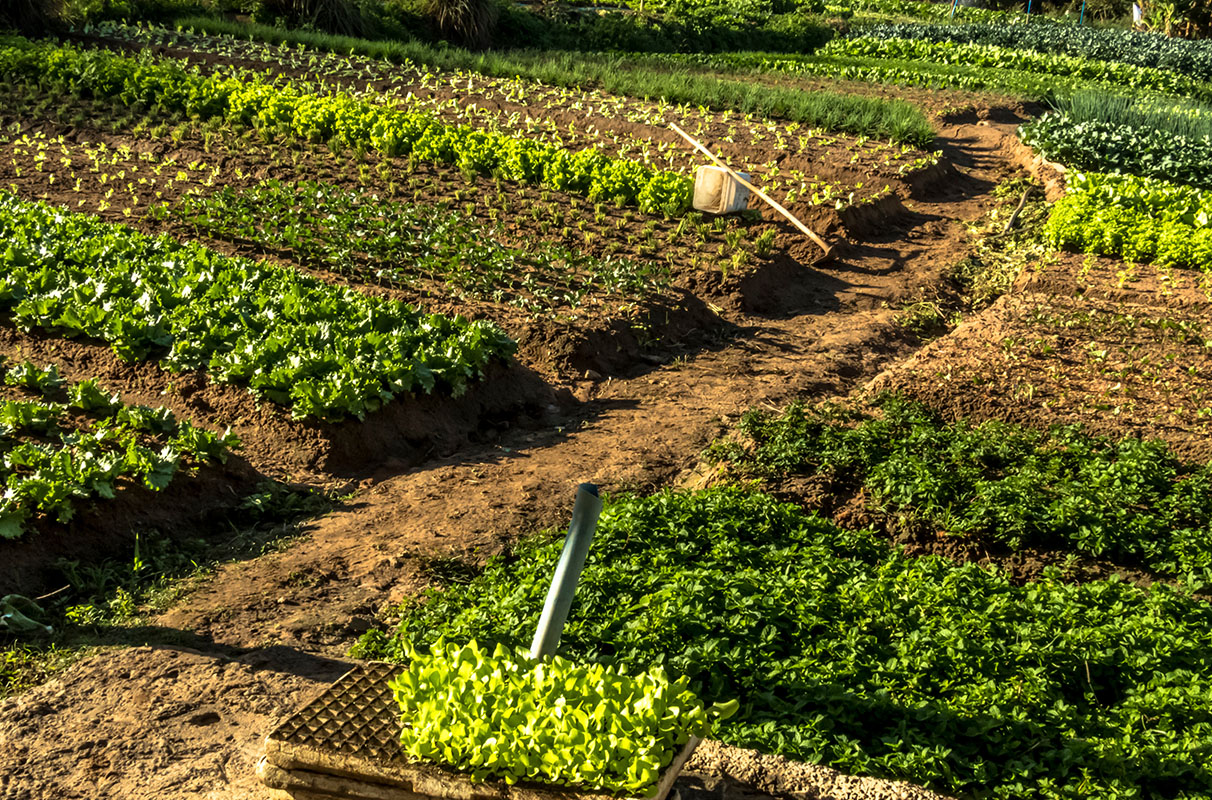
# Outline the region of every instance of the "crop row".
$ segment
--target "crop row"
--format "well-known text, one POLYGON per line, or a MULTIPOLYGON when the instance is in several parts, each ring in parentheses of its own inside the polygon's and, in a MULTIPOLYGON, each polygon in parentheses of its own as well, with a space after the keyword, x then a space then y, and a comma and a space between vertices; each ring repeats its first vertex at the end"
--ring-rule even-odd
MULTIPOLYGON (((375 59, 253 42, 228 36, 210 36, 161 28, 111 25, 105 28, 106 36, 142 46, 172 47, 265 64, 269 72, 323 74, 327 80, 343 81, 347 90, 357 93, 361 84, 374 83, 376 98, 397 98, 411 110, 422 110, 451 124, 514 134, 562 148, 594 147, 657 169, 688 173, 700 162, 697 154, 680 140, 662 139, 629 130, 635 125, 650 126, 663 135, 672 120, 699 139, 769 147, 773 156, 764 164, 747 164, 748 172, 765 173, 791 154, 835 164, 841 161, 883 167, 882 172, 902 174, 921 166, 914 163, 922 154, 908 144, 897 146, 869 137, 878 131, 879 107, 873 106, 863 113, 851 106, 858 100, 830 103, 811 129, 796 121, 771 120, 747 105, 743 113, 713 111, 705 106, 625 97, 598 91, 540 84, 518 78, 490 78, 471 71, 441 72, 407 62, 400 64, 375 59), (827 132, 831 129, 853 129, 863 137, 852 141, 827 132), (574 124, 558 123, 551 114, 574 112, 579 119, 574 124)), ((803 195, 811 178, 803 175, 787 187, 796 195, 803 195)), ((790 171, 784 168, 783 184, 789 184, 790 171)))
POLYGON ((1117 257, 1130 261, 1151 262, 1164 267, 1174 266, 1212 271, 1212 192, 1157 179, 1092 173, 1071 173, 1068 179, 1068 194, 1055 203, 1044 230, 1045 236, 1053 246, 1117 257))
POLYGON ((979 43, 936 42, 922 39, 889 38, 866 35, 866 30, 860 30, 861 35, 834 40, 816 53, 820 56, 872 58, 957 65, 978 69, 989 68, 1020 71, 1037 75, 1046 74, 1138 90, 1152 90, 1172 95, 1208 99, 1212 98, 1212 85, 1174 72, 1126 64, 1112 63, 1065 55, 1041 53, 1026 49, 1014 49, 979 43))
POLYGON ((1080 170, 1120 173, 1173 180, 1201 188, 1212 188, 1212 137, 1193 138, 1158 127, 1137 126, 1106 119, 1092 118, 1066 111, 1053 111, 1021 127, 1020 134, 1023 141, 1049 159, 1080 170))
POLYGON ((31 518, 38 514, 65 524, 74 516, 76 500, 82 498, 112 498, 123 482, 157 491, 169 485, 185 458, 198 464, 207 460, 225 461, 229 447, 239 447, 239 440, 229 432, 219 435, 177 419, 169 409, 123 404, 121 397, 102 388, 95 379, 67 384, 53 364, 41 369, 28 361, 3 369, 4 384, 41 395, 39 399, 18 399, 8 396, 0 399, 0 480, 6 488, 0 503, 0 538, 20 538, 31 518))
POLYGON ((138 102, 211 118, 225 118, 272 131, 281 129, 303 138, 323 141, 338 137, 353 147, 372 148, 389 156, 406 154, 418 159, 453 164, 471 174, 496 174, 515 182, 541 184, 557 190, 640 206, 642 210, 676 215, 686 211, 690 203, 690 179, 684 176, 654 171, 632 161, 611 158, 592 148, 573 153, 558 147, 465 126, 446 126, 424 113, 408 111, 341 92, 325 93, 321 88, 233 69, 227 78, 218 73, 206 75, 172 60, 123 57, 107 51, 29 44, 0 49, 0 75, 34 78, 51 91, 83 93, 116 98, 127 104, 138 102))
POLYGON ((921 112, 905 102, 828 92, 807 94, 791 88, 766 86, 703 75, 670 74, 656 57, 650 64, 646 54, 517 52, 507 53, 472 53, 454 48, 434 48, 415 42, 379 41, 326 36, 209 19, 183 20, 181 26, 224 36, 203 37, 189 30, 182 32, 107 26, 105 32, 118 38, 152 38, 168 47, 178 40, 190 48, 210 49, 217 45, 225 52, 305 69, 322 63, 336 75, 391 80, 388 64, 401 65, 405 76, 411 73, 442 79, 457 75, 465 86, 495 86, 527 96, 529 105, 540 107, 563 98, 563 104, 597 108, 605 117, 643 119, 649 124, 667 124, 669 118, 653 114, 663 103, 680 109, 679 122, 693 127, 710 122, 713 112, 755 114, 758 127, 770 127, 772 117, 811 129, 825 128, 862 136, 883 138, 923 147, 935 138, 932 127, 921 112), (290 45, 282 48, 267 48, 264 43, 290 45), (660 103, 648 103, 638 98, 660 99, 660 103), (338 55, 326 58, 324 51, 338 55))
MULTIPOLYGON (((614 498, 602 515, 560 647, 568 658, 641 670, 658 663, 673 674, 686 675, 705 702, 740 699, 739 714, 718 726, 716 736, 728 742, 860 774, 902 778, 948 794, 1006 799, 1083 797, 1130 798, 1209 796, 1212 778, 1204 767, 1212 750, 1212 689, 1200 677, 1212 670, 1212 606, 1162 583, 1144 590, 1116 580, 1071 584, 1054 571, 1023 587, 999 570, 928 557, 909 557, 868 533, 850 533, 766 496, 731 488, 696 493, 662 493, 646 499, 614 498)), ((425 603, 406 608, 397 632, 364 636, 359 656, 399 658, 440 638, 513 646, 537 623, 546 582, 560 556, 561 538, 542 535, 523 542, 509 559, 497 558, 475 580, 430 593, 425 603)))
POLYGON ((948 423, 917 403, 890 397, 883 399, 879 418, 831 409, 817 412, 795 404, 778 416, 755 410, 744 417, 735 440, 715 446, 714 455, 739 474, 784 478, 791 475, 822 476, 844 493, 862 491, 879 513, 917 521, 954 536, 982 536, 1014 550, 1029 548, 1070 550, 1212 582, 1212 468, 1181 464, 1162 442, 1128 438, 1117 442, 1087 435, 1074 428, 1056 427, 1044 432, 1002 422, 948 423))
POLYGON ((996 21, 1004 25, 1012 16, 1004 12, 972 6, 956 5, 953 9, 953 4, 932 2, 928 0, 840 0, 826 4, 827 13, 840 15, 861 14, 922 19, 950 19, 953 13, 956 19, 972 24, 976 21, 996 21))
POLYGON ((105 340, 123 360, 136 360, 162 354, 161 364, 171 370, 204 369, 213 380, 244 385, 257 395, 289 407, 295 417, 361 417, 401 394, 441 390, 461 394, 493 358, 509 356, 516 345, 491 323, 427 315, 401 303, 369 297, 351 289, 335 287, 292 270, 221 255, 196 244, 182 244, 167 237, 153 237, 44 204, 24 201, 0 192, 0 235, 9 244, 1 257, 0 301, 19 326, 105 340))
MULTIPOLYGON (((370 281, 414 288, 420 297, 431 291, 447 294, 441 282, 470 299, 508 302, 537 314, 547 314, 563 306, 620 301, 616 309, 635 310, 634 299, 664 290, 672 267, 728 272, 773 253, 775 229, 748 223, 735 215, 707 221, 693 211, 675 221, 574 198, 559 198, 538 187, 513 187, 501 181, 472 181, 449 168, 426 169, 406 159, 394 163, 363 154, 300 141, 251 141, 231 131, 197 133, 187 122, 169 131, 164 123, 148 123, 152 141, 131 140, 136 147, 54 137, 16 125, 0 135, 0 184, 15 183, 23 194, 160 233, 166 226, 184 233, 196 208, 213 237, 266 248, 276 256, 370 281), (471 247, 457 264, 436 265, 423 251, 414 262, 378 262, 372 253, 392 250, 392 242, 351 235, 348 252, 325 238, 352 224, 348 214, 379 230, 413 239, 422 234, 407 231, 403 217, 431 222, 448 232, 447 244, 464 241, 471 247), (299 247, 283 248, 282 231, 240 222, 248 203, 240 199, 241 190, 258 190, 279 217, 286 213, 281 204, 293 189, 267 192, 252 175, 261 172, 323 185, 328 207, 340 214, 333 220, 311 213, 300 199, 300 213, 309 223, 284 219, 299 247), (377 217, 365 203, 367 197, 398 213, 394 221, 377 217), (207 161, 174 158, 174 154, 194 155, 196 147, 207 150, 207 161), (426 276, 419 267, 424 261, 445 274, 426 276), (501 272, 510 258, 520 267, 514 273, 501 272), (566 251, 572 259, 562 270, 557 262, 566 251), (206 199, 217 192, 227 200, 206 199)), ((837 184, 818 183, 807 201, 832 207, 858 201, 837 184)), ((85 112, 100 107, 82 100, 85 112)))
POLYGON ((498 242, 504 224, 485 227, 471 217, 445 207, 396 202, 314 181, 289 184, 271 179, 242 192, 226 186, 210 195, 190 195, 160 212, 183 220, 203 235, 217 239, 251 242, 289 255, 295 261, 348 275, 365 275, 396 286, 418 286, 421 279, 441 281, 457 296, 508 303, 538 311, 560 306, 576 308, 590 295, 639 298, 668 283, 668 271, 651 263, 611 257, 598 258, 564 246, 540 242, 524 250, 505 247, 498 242))
POLYGON ((1044 100, 1060 90, 1082 86, 1086 83, 1075 79, 985 67, 868 57, 812 54, 808 55, 753 53, 721 53, 717 54, 673 54, 661 57, 667 61, 723 71, 774 72, 822 77, 859 82, 997 92, 1044 100))
POLYGON ((1019 25, 996 22, 976 22, 964 25, 912 24, 895 24, 867 26, 861 29, 864 37, 989 45, 1009 49, 1061 54, 1078 58, 1166 70, 1202 81, 1212 81, 1212 42, 1163 36, 1159 34, 1115 29, 1059 24, 1041 24, 1019 25))

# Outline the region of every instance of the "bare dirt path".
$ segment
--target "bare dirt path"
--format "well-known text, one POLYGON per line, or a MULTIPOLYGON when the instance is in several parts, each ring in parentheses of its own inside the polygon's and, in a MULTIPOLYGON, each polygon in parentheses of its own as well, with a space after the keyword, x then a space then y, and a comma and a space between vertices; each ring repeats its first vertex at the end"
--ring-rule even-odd
MULTIPOLYGON (((475 563, 532 530, 564 524, 576 483, 590 480, 610 492, 675 484, 697 465, 700 451, 723 429, 723 423, 751 406, 845 394, 916 349, 894 320, 896 306, 937 282, 969 246, 963 221, 980 218, 992 202, 987 190, 1013 173, 1009 126, 966 125, 944 130, 944 149, 959 169, 953 180, 865 242, 848 246, 838 260, 785 277, 785 285, 767 287, 772 306, 764 316, 736 316, 739 335, 693 358, 652 367, 625 380, 581 380, 568 387, 583 403, 571 414, 542 426, 509 430, 495 442, 407 472, 368 469, 362 489, 347 506, 315 522, 305 538, 283 552, 228 566, 146 630, 149 647, 107 652, 73 666, 61 679, 0 704, 0 798, 267 798, 252 776, 256 750, 276 717, 343 672, 342 655, 383 604, 400 600, 433 582, 433 563, 448 559, 475 563)), ((860 796, 824 788, 800 797, 860 796)), ((902 788, 862 796, 911 796, 902 788)))

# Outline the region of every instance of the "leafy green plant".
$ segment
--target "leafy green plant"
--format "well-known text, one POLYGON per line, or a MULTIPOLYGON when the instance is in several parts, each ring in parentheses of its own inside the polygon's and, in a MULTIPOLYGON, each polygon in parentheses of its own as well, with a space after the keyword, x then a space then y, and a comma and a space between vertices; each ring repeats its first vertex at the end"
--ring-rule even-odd
MULTIPOLYGON (((953 12, 953 4, 932 2, 928 0, 839 0, 826 4, 826 12, 846 16, 852 16, 860 13, 901 18, 920 19, 950 19, 953 12)), ((967 6, 962 4, 954 7, 955 18, 970 24, 978 22, 996 22, 1003 25, 1009 16, 1002 12, 975 6, 967 6)))
MULTIPOLYGON (((568 659, 623 666, 632 673, 660 665, 671 674, 685 675, 703 701, 737 698, 740 711, 713 734, 724 741, 860 774, 907 779, 947 794, 1007 800, 1089 797, 1135 799, 1208 796, 1212 778, 1205 766, 1212 751, 1212 692, 1201 677, 1212 670, 1212 606, 1161 583, 1144 590, 1117 580, 1067 584, 1055 570, 1029 585, 1017 585, 1002 571, 930 557, 908 557, 869 534, 848 532, 762 494, 733 487, 700 492, 614 498, 603 513, 560 646, 568 659)), ((368 634, 357 649, 362 656, 402 658, 409 648, 426 648, 440 639, 518 646, 537 621, 548 577, 559 558, 562 536, 532 536, 507 557, 496 558, 475 580, 435 592, 406 610, 396 632, 368 634)))
MULTIPOLYGON (((473 640, 466 645, 439 643, 427 651, 408 651, 409 667, 389 684, 402 713, 402 751, 417 759, 435 761, 469 772, 476 781, 497 777, 511 784, 521 780, 534 780, 644 797, 654 790, 660 775, 691 736, 706 736, 712 719, 682 678, 672 682, 659 666, 634 676, 619 668, 577 664, 560 657, 535 661, 521 648, 511 651, 498 643, 489 654, 473 640)), ((713 708, 716 717, 736 712, 737 702, 713 708)))
POLYGON ((1011 70, 1070 78, 1135 89, 1152 90, 1182 97, 1212 98, 1212 85, 1174 72, 1132 65, 1091 60, 1078 57, 999 47, 995 45, 860 36, 834 40, 817 53, 822 57, 832 56, 888 59, 962 65, 970 68, 1011 70))
POLYGON ((72 406, 89 412, 100 411, 108 413, 118 410, 122 405, 120 395, 108 392, 99 385, 96 379, 90 379, 76 383, 69 387, 68 394, 72 406))
POLYGON ((52 363, 40 369, 31 361, 24 361, 7 369, 4 374, 4 383, 11 386, 19 386, 36 390, 43 394, 48 394, 63 386, 64 381, 59 374, 57 366, 52 363))

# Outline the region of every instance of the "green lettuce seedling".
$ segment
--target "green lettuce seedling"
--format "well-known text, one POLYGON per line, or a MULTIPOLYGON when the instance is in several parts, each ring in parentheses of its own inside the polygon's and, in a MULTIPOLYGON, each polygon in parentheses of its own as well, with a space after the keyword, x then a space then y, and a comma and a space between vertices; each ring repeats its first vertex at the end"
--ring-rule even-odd
POLYGON ((621 668, 578 664, 559 657, 548 660, 533 660, 523 651, 511 652, 499 643, 489 655, 473 641, 464 646, 438 643, 429 653, 412 651, 410 668, 389 683, 402 712, 401 745, 406 754, 416 759, 437 762, 469 773, 474 780, 501 779, 510 784, 525 780, 562 784, 642 797, 654 793, 660 775, 691 736, 707 735, 714 717, 724 718, 736 712, 738 701, 706 708, 689 689, 685 677, 672 682, 660 667, 638 675, 629 675, 621 668))

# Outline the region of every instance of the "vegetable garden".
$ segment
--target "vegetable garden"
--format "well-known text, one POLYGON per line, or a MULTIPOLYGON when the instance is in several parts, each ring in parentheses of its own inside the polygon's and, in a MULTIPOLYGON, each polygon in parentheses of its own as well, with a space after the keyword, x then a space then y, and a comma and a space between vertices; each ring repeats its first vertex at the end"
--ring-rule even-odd
POLYGON ((0 738, 26 743, 0 760, 39 796, 74 796, 85 768, 59 758, 83 732, 125 743, 113 797, 153 790, 262 796, 244 756, 186 776, 204 753, 254 749, 272 718, 358 658, 406 665, 384 689, 401 715, 400 752, 478 780, 565 785, 630 797, 652 792, 681 749, 706 735, 735 757, 815 773, 818 787, 693 759, 679 791, 800 797, 844 776, 872 781, 837 797, 1212 799, 1212 446, 1212 52, 1208 43, 1048 16, 895 0, 851 0, 834 4, 662 3, 588 12, 504 9, 498 48, 472 51, 425 31, 359 38, 254 22, 205 2, 82 11, 49 34, 0 32, 0 630, 0 738), (605 506, 556 659, 524 653, 561 551, 566 489, 584 479, 605 487, 605 506), (675 124, 773 197, 795 222, 752 195, 739 213, 713 214, 693 207, 697 154, 670 126, 675 124), (197 690, 176 709, 157 698, 181 679, 163 652, 182 646, 197 654, 197 690), (738 25, 758 14, 787 52, 737 50, 738 25), (535 15, 533 47, 516 47, 520 15, 535 15), (255 692, 224 663, 266 673, 255 692), (178 748, 161 776, 152 740, 178 748), (71 695, 95 676, 96 700, 71 695))

